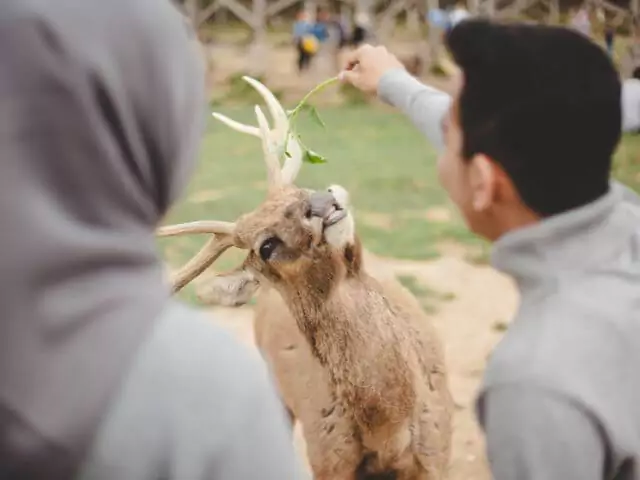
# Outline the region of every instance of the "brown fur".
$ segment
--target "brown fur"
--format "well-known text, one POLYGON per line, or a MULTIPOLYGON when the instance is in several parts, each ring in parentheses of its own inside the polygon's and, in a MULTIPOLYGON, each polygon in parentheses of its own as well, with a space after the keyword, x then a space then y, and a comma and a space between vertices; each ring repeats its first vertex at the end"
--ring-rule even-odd
POLYGON ((274 371, 282 396, 292 416, 301 422, 314 475, 317 480, 355 480, 378 472, 374 478, 433 480, 444 477, 450 454, 452 401, 448 388, 442 347, 435 331, 416 299, 393 278, 369 275, 362 264, 362 248, 357 238, 337 250, 315 231, 309 218, 309 192, 290 186, 271 192, 261 207, 237 220, 236 244, 251 251, 242 268, 256 274, 263 286, 258 296, 255 318, 256 342, 274 371), (276 235, 282 242, 270 260, 264 262, 259 254, 261 242, 276 235))

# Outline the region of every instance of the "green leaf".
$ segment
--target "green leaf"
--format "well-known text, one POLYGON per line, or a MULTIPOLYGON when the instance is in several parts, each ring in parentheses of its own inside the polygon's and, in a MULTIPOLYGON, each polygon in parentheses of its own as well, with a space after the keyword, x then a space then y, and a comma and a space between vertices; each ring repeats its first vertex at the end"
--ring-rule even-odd
POLYGON ((305 151, 304 160, 305 162, 313 164, 320 164, 327 163, 327 159, 318 153, 311 150, 307 150, 305 151))
POLYGON ((309 111, 310 116, 317 124, 323 128, 326 128, 326 124, 324 122, 321 118, 316 108, 312 106, 310 106, 309 111))

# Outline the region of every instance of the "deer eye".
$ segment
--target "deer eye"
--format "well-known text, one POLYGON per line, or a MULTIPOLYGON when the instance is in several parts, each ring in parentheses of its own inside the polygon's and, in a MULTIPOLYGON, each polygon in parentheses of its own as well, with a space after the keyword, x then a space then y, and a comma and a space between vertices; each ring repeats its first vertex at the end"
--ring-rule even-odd
POLYGON ((279 238, 275 236, 266 239, 261 245, 259 249, 259 255, 263 261, 268 261, 271 257, 276 249, 283 241, 279 238))

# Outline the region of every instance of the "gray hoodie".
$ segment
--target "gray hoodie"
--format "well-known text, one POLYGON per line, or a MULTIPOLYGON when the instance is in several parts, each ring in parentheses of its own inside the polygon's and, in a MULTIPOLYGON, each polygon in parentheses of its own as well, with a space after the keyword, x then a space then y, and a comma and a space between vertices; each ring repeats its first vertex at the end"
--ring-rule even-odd
MULTIPOLYGON (((489 359, 477 404, 478 418, 486 434, 489 461, 496 480, 640 480, 640 276, 640 201, 635 194, 621 185, 613 183, 610 193, 590 204, 504 235, 493 247, 492 262, 494 267, 514 278, 521 296, 520 306, 509 329, 489 359)), ((378 93, 385 100, 401 109, 437 148, 442 148, 441 121, 451 102, 447 94, 422 84, 402 70, 395 70, 382 77, 378 93)))
POLYGON ((294 479, 294 454, 286 417, 263 362, 202 316, 171 300, 154 240, 155 227, 181 192, 192 170, 204 119, 203 72, 190 29, 168 0, 1 0, 0 7, 0 273, 3 279, 0 293, 0 479, 72 479, 103 480, 181 479, 294 479))

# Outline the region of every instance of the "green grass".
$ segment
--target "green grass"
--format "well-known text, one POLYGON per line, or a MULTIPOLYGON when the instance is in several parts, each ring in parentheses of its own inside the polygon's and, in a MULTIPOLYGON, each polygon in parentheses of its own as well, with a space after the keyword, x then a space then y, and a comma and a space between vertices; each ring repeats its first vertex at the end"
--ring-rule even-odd
POLYGON ((625 136, 618 149, 615 160, 613 171, 613 176, 639 193, 640 193, 640 135, 629 135, 625 136))
POLYGON ((412 275, 397 275, 398 281, 414 295, 419 301, 422 307, 426 313, 432 314, 436 312, 440 303, 455 299, 455 295, 452 293, 445 293, 433 290, 425 285, 412 275))
MULTIPOLYGON (((480 252, 469 256, 469 260, 486 261, 486 244, 467 231, 437 181, 436 168, 436 153, 403 115, 385 108, 362 105, 337 108, 321 108, 320 113, 327 126, 326 130, 305 119, 300 120, 299 129, 306 144, 329 159, 329 163, 321 165, 304 165, 296 184, 304 187, 323 188, 333 183, 342 184, 351 194, 360 235, 366 248, 382 256, 420 260, 436 258, 440 254, 439 246, 452 242, 473 247, 470 251, 480 252), (430 220, 427 212, 433 208, 450 212, 450 220, 430 220)), ((171 223, 205 219, 233 220, 239 215, 256 207, 264 199, 266 178, 259 139, 233 131, 211 118, 203 140, 197 170, 185 196, 165 221, 171 223)), ((636 189, 640 189, 640 137, 626 137, 616 157, 615 175, 636 189)), ((205 242, 203 237, 187 236, 161 240, 160 244, 165 258, 173 265, 183 264, 205 242)), ((252 108, 248 107, 215 107, 222 112, 240 121, 255 124, 252 108)), ((241 252, 229 252, 217 263, 216 270, 231 268, 241 261, 241 252)), ((193 299, 192 290, 188 288, 182 298, 193 299)))

